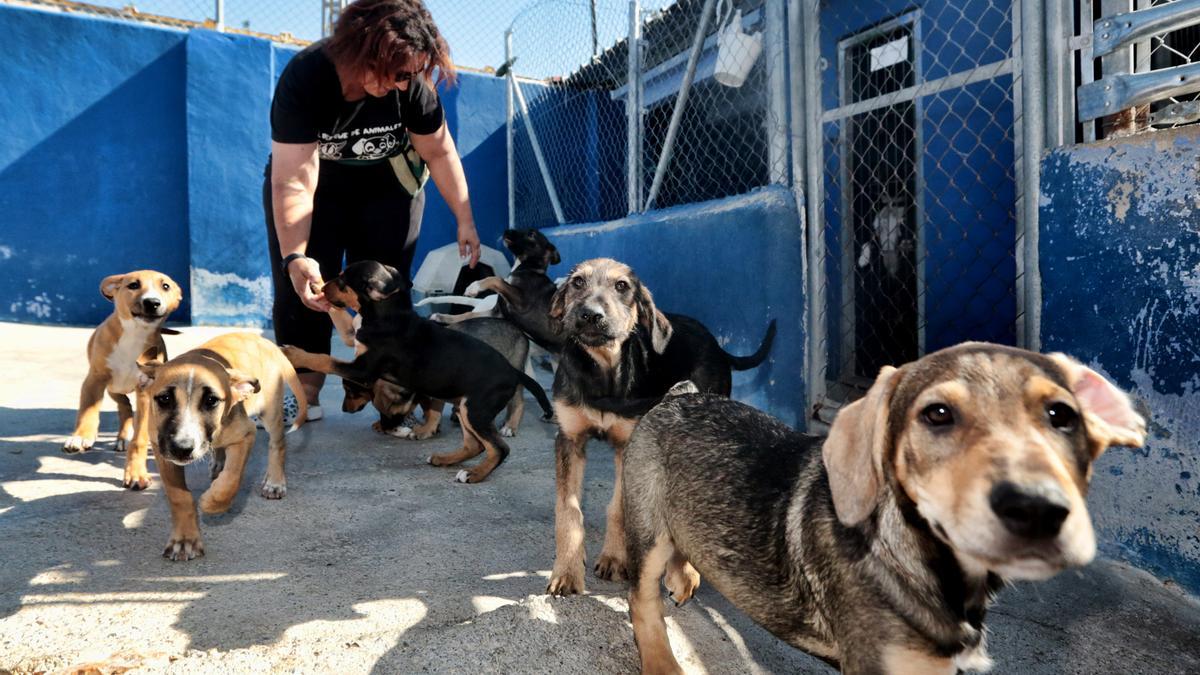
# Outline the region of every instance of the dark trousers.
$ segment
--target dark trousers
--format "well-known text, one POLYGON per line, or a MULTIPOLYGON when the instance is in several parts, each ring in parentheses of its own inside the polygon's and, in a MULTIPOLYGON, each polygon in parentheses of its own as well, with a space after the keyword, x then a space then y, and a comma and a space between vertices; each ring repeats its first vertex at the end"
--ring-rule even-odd
MULTIPOLYGON (((402 188, 386 162, 360 167, 348 166, 322 161, 315 195, 311 229, 305 255, 318 261, 323 279, 328 280, 338 275, 343 265, 363 260, 374 260, 393 266, 411 279, 411 268, 425 200, 423 191, 413 198, 402 188)), ((289 344, 313 353, 330 354, 332 324, 327 314, 306 308, 296 293, 289 277, 280 270, 281 257, 274 223, 269 163, 263 188, 263 203, 268 238, 274 293, 272 316, 276 340, 279 345, 289 344)))

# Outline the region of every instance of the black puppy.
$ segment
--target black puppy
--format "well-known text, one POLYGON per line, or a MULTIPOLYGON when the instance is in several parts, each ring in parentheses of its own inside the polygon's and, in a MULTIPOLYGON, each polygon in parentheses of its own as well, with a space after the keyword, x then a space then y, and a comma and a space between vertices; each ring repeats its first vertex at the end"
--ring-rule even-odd
POLYGON ((352 362, 337 361, 326 355, 315 355, 290 346, 283 348, 291 363, 371 387, 380 378, 421 394, 455 403, 463 430, 463 447, 454 452, 434 455, 428 461, 435 466, 454 465, 486 452, 485 461, 456 475, 457 481, 471 483, 482 481, 506 458, 510 450, 494 426, 494 419, 511 398, 519 384, 529 389, 542 407, 547 420, 553 415, 544 390, 536 381, 512 367, 500 353, 475 338, 417 316, 412 310, 408 298, 409 280, 393 268, 374 261, 361 261, 347 266, 339 276, 323 285, 322 292, 331 305, 354 308, 364 319, 356 337, 364 349, 352 362))
MULTIPOLYGON (((547 273, 548 267, 561 261, 559 253, 554 245, 537 229, 520 230, 511 229, 504 232, 503 239, 505 245, 517 261, 507 280, 495 276, 482 279, 467 287, 465 294, 470 297, 484 296, 489 291, 500 295, 497 305, 501 315, 520 328, 534 343, 552 353, 559 353, 563 342, 561 335, 555 330, 549 317, 551 301, 557 288, 547 273)), ((481 315, 474 313, 454 315, 436 315, 436 319, 447 324, 481 315)))

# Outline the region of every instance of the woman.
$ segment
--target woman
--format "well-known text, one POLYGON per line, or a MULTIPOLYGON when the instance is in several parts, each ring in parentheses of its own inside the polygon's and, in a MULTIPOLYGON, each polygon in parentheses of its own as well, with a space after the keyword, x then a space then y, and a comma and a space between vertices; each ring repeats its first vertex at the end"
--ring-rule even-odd
MULTIPOLYGON (((479 257, 479 240, 472 216, 462 164, 445 123, 435 81, 453 83, 455 73, 447 45, 421 0, 359 0, 345 8, 331 37, 314 43, 293 57, 280 76, 271 107, 272 145, 264 186, 264 202, 274 282, 273 320, 277 343, 294 345, 315 353, 330 353, 329 305, 319 292, 321 282, 338 274, 344 261, 372 259, 394 266, 409 277, 424 204, 423 182, 430 176, 456 218, 460 253, 473 268, 479 257)), ((303 371, 300 377, 309 406, 308 420, 320 419, 319 392, 325 376, 303 371)))

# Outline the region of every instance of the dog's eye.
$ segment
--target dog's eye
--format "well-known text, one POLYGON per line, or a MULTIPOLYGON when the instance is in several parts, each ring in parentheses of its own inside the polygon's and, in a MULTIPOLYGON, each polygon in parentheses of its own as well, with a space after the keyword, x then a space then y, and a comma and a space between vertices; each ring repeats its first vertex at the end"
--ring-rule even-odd
POLYGON ((938 427, 952 425, 955 421, 953 409, 947 405, 942 403, 934 403, 924 408, 921 413, 921 417, 924 422, 931 426, 938 427))
POLYGON ((585 282, 583 278, 578 276, 571 279, 571 284, 573 288, 577 289, 581 289, 585 287, 585 282))
POLYGON ((140 281, 135 280, 128 284, 127 288, 131 290, 136 290, 140 289, 141 285, 140 281))
POLYGON ((157 405, 162 408, 170 408, 174 402, 174 395, 169 391, 163 391, 153 397, 157 405))
POLYGON ((164 282, 160 285, 162 286, 162 290, 167 291, 171 290, 170 289, 170 284, 166 282, 164 282))
POLYGON ((1075 430, 1078 424, 1079 417, 1077 412, 1065 403, 1058 402, 1049 405, 1046 409, 1048 418, 1052 427, 1064 432, 1069 433, 1075 430))
POLYGON ((619 293, 624 293, 629 290, 630 287, 627 281, 620 280, 615 283, 614 287, 619 293))
POLYGON ((215 408, 220 404, 222 399, 211 393, 206 393, 201 400, 202 407, 206 410, 211 410, 215 408))

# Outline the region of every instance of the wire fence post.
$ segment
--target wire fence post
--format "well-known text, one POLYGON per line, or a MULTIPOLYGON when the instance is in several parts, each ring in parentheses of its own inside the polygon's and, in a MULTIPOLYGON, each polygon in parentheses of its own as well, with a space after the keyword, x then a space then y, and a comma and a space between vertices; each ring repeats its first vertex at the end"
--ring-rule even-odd
POLYGON ((627 213, 632 214, 638 211, 641 202, 642 184, 642 136, 641 73, 641 13, 639 0, 631 0, 629 5, 628 50, 628 73, 626 99, 627 149, 627 213))
POLYGON ((678 131, 684 112, 689 94, 695 75, 697 65, 715 3, 715 0, 706 0, 701 12, 697 29, 689 55, 683 81, 680 86, 673 111, 645 207, 647 211, 653 208, 667 168, 670 163, 678 131))
POLYGON ((515 75, 510 67, 508 74, 510 85, 520 108, 521 118, 524 126, 529 137, 534 155, 558 224, 563 224, 565 219, 559 198, 536 132, 531 120, 528 106, 515 75))
MULTIPOLYGON (((514 114, 514 89, 515 83, 512 77, 506 77, 506 167, 507 189, 508 226, 510 230, 516 228, 515 183, 514 114)), ((511 27, 505 30, 504 41, 505 64, 510 70, 513 66, 512 45, 512 31, 511 27)))
POLYGON ((1036 352, 1040 346, 1041 283, 1038 260, 1039 232, 1040 156, 1045 146, 1045 102, 1044 15, 1040 0, 1018 0, 1014 6, 1019 10, 1020 52, 1020 113, 1022 122, 1018 139, 1021 146, 1018 193, 1019 208, 1016 219, 1017 242, 1022 246, 1016 252, 1018 317, 1023 317, 1017 332, 1017 345, 1036 352))
POLYGON ((765 130, 768 148, 768 174, 770 183, 784 185, 788 180, 788 122, 787 99, 787 71, 785 43, 785 0, 765 0, 764 52, 767 82, 767 113, 765 117, 765 130))

